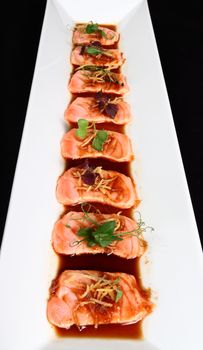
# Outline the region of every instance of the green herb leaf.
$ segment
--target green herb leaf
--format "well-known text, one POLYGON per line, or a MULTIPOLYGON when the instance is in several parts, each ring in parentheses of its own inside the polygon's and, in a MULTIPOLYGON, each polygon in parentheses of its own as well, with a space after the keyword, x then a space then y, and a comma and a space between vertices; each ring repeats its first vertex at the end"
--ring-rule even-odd
POLYGON ((78 231, 78 236, 83 237, 85 241, 86 240, 88 246, 91 246, 98 245, 102 247, 106 247, 112 243, 114 241, 119 241, 123 239, 114 234, 114 231, 116 226, 116 222, 117 221, 113 220, 112 221, 108 221, 95 227, 81 228, 78 231))
POLYGON ((96 22, 95 24, 92 22, 90 23, 86 26, 85 31, 87 34, 91 34, 97 32, 99 30, 98 25, 96 22))
POLYGON ((91 46, 87 46, 85 49, 85 53, 89 54, 90 55, 103 55, 108 57, 112 57, 112 53, 108 51, 105 51, 97 47, 91 46))
MULTIPOLYGON (((142 233, 149 229, 153 230, 153 228, 149 226, 145 226, 144 222, 141 220, 141 216, 137 223, 138 227, 131 231, 115 233, 116 225, 116 221, 114 220, 107 221, 101 224, 99 224, 89 216, 89 212, 92 207, 97 210, 96 208, 88 203, 84 203, 80 206, 84 214, 84 219, 93 225, 91 227, 81 228, 77 231, 77 235, 84 238, 81 240, 77 240, 72 243, 72 246, 76 246, 85 240, 88 246, 96 246, 106 247, 110 245, 115 241, 122 241, 124 236, 136 236, 137 238, 142 240, 142 233), (86 205, 87 209, 85 210, 86 205)), ((118 284, 121 278, 117 278, 114 282, 114 284, 118 284)), ((120 293, 117 294, 119 299, 122 295, 120 297, 120 293)), ((65 226, 70 227, 66 224, 65 226)), ((71 220, 76 220, 75 218, 71 220)))
POLYGON ((81 65, 83 66, 78 66, 80 67, 76 68, 76 71, 81 70, 90 70, 92 72, 99 71, 103 71, 101 72, 106 71, 99 66, 89 65, 81 65))
POLYGON ((89 124, 87 120, 85 119, 79 119, 78 122, 78 129, 76 130, 76 134, 79 138, 83 139, 87 136, 88 130, 87 132, 87 128, 89 124))
POLYGON ((113 241, 121 240, 123 239, 114 234, 114 231, 116 226, 116 222, 117 221, 113 220, 104 223, 98 226, 95 232, 92 233, 93 236, 96 243, 102 247, 105 247, 110 245, 113 241))
POLYGON ((85 28, 85 32, 88 34, 97 33, 102 37, 106 37, 106 33, 98 27, 98 25, 99 24, 95 23, 92 22, 88 24, 85 28))
POLYGON ((109 235, 113 234, 114 231, 116 226, 116 221, 114 220, 110 221, 105 222, 98 226, 97 231, 98 234, 102 234, 109 235))
POLYGON ((123 295, 123 292, 121 290, 117 289, 116 292, 115 302, 116 304, 123 295))
MULTIPOLYGON (((96 135, 93 140, 91 145, 92 147, 93 148, 99 151, 101 151, 103 150, 103 146, 105 142, 108 138, 108 134, 107 131, 103 130, 96 130, 95 123, 93 123, 93 129, 95 134, 96 132, 96 135)), ((88 121, 84 119, 80 119, 79 118, 78 123, 79 128, 77 129, 76 134, 79 138, 84 139, 88 134, 88 121)))
POLYGON ((90 55, 96 55, 104 53, 102 52, 104 51, 95 47, 86 47, 85 52, 89 54, 90 55))
POLYGON ((106 141, 108 137, 108 133, 104 130, 100 130, 97 132, 97 136, 96 134, 97 138, 98 138, 103 142, 105 142, 106 141))
POLYGON ((123 82, 119 82, 118 78, 117 73, 113 72, 109 69, 103 68, 100 67, 102 66, 87 65, 84 65, 77 67, 75 71, 81 70, 84 71, 92 71, 90 72, 83 73, 90 79, 92 75, 95 78, 93 79, 97 79, 98 74, 99 76, 99 82, 102 78, 103 82, 109 82, 115 84, 120 84, 122 87, 124 83, 123 82))
POLYGON ((113 283, 114 285, 119 283, 120 281, 120 277, 117 278, 117 279, 113 281, 113 283))
POLYGON ((105 32, 103 30, 99 29, 98 31, 101 36, 106 38, 107 36, 105 32))
POLYGON ((103 150, 103 146, 105 142, 108 138, 108 133, 104 130, 99 130, 96 135, 94 139, 93 138, 92 147, 95 149, 99 151, 102 151, 103 150))
POLYGON ((92 228, 88 227, 86 228, 81 228, 79 229, 77 234, 79 234, 77 235, 83 237, 87 237, 91 236, 92 232, 92 228))
POLYGON ((82 128, 83 128, 87 127, 89 123, 88 122, 86 119, 79 119, 78 122, 78 126, 82 128))

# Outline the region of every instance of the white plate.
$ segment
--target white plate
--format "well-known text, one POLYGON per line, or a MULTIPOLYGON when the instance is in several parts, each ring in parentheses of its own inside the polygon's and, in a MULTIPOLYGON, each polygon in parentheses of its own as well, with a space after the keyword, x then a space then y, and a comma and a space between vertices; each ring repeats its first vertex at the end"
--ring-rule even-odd
POLYGON ((172 117, 158 55, 146 1, 130 0, 75 1, 56 0, 48 1, 32 88, 12 193, 2 247, 0 273, 1 279, 0 300, 1 328, 0 349, 5 350, 54 350, 95 349, 158 350, 203 349, 202 325, 203 321, 203 265, 200 244, 179 150, 172 117), (121 340, 58 338, 46 320, 46 301, 51 280, 56 275, 57 259, 51 249, 50 240, 53 224, 62 210, 55 197, 55 187, 57 178, 63 169, 63 163, 60 153, 59 142, 65 130, 63 115, 67 102, 67 82, 71 68, 68 59, 70 54, 72 32, 68 29, 77 22, 90 20, 105 23, 117 23, 121 36, 121 47, 126 56, 127 61, 123 70, 127 76, 130 92, 127 97, 131 105, 134 117, 133 123, 126 129, 133 141, 136 160, 133 165, 133 172, 138 184, 139 193, 143 201, 140 209, 146 221, 155 227, 156 231, 152 234, 148 234, 149 249, 147 256, 149 263, 142 266, 142 274, 145 285, 152 287, 157 306, 152 315, 144 323, 145 340, 141 341, 121 340))

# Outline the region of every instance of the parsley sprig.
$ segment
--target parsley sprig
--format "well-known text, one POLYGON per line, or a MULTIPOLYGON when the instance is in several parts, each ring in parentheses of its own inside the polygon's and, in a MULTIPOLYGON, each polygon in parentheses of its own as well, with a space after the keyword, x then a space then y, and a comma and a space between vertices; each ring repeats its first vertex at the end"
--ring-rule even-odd
POLYGON ((102 37, 106 37, 106 33, 102 30, 99 27, 97 23, 90 22, 85 28, 85 33, 90 34, 96 33, 97 34, 102 37))
POLYGON ((85 65, 80 66, 74 70, 77 71, 81 70, 86 77, 94 83, 98 82, 99 83, 105 83, 107 82, 120 85, 122 86, 125 84, 121 81, 120 83, 118 73, 113 72, 112 70, 117 68, 117 65, 108 65, 108 67, 104 68, 102 66, 88 65, 85 64, 85 65))
POLYGON ((108 57, 112 57, 112 55, 109 51, 105 51, 102 49, 98 47, 92 46, 87 46, 85 49, 85 53, 89 54, 90 55, 96 56, 99 55, 103 55, 108 57))
POLYGON ((83 237, 83 241, 86 241, 87 245, 91 247, 98 245, 102 247, 106 247, 110 245, 113 241, 120 241, 123 239, 114 233, 116 225, 116 221, 115 220, 111 220, 98 225, 95 221, 95 226, 93 227, 82 228, 78 230, 78 236, 83 237))
MULTIPOLYGON (((81 206, 84 216, 81 218, 79 220, 87 220, 91 224, 93 224, 93 226, 78 229, 77 235, 83 239, 79 240, 75 240, 70 246, 75 246, 85 241, 89 247, 98 246, 105 248, 105 247, 110 246, 113 242, 118 241, 122 241, 124 236, 128 235, 131 236, 135 236, 138 238, 142 238, 141 234, 149 228, 151 231, 155 230, 151 227, 147 226, 146 227, 144 222, 142 220, 139 212, 139 220, 137 223, 137 228, 130 231, 125 232, 115 233, 115 231, 117 224, 116 220, 110 220, 100 224, 89 216, 89 212, 92 206, 91 204, 83 203, 81 206), (88 204, 88 208, 86 211, 85 208, 88 204)), ((65 226, 70 228, 69 224, 65 226)), ((79 219, 72 219, 73 220, 77 220, 79 219)))

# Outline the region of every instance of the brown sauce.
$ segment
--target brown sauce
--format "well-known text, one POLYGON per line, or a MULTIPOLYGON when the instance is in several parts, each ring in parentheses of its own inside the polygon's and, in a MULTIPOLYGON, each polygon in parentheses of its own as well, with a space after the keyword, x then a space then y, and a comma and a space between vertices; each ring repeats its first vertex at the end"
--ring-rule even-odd
POLYGON ((94 167, 101 166, 106 170, 115 170, 121 172, 122 172, 126 175, 130 176, 129 170, 129 166, 127 162, 121 162, 118 166, 118 162, 113 162, 109 160, 101 158, 97 158, 95 159, 91 158, 82 158, 84 159, 68 160, 65 163, 65 168, 66 170, 72 167, 81 166, 86 163, 86 160, 88 159, 88 163, 90 167, 92 166, 94 167))
MULTIPOLYGON (((83 269, 104 271, 113 272, 123 272, 133 274, 139 282, 139 259, 130 259, 128 260, 111 255, 110 256, 99 254, 92 256, 93 255, 75 256, 72 257, 62 256, 59 257, 59 261, 58 274, 62 272, 67 269, 83 269)), ((92 337, 124 338, 137 339, 143 339, 142 328, 142 322, 137 322, 139 323, 128 325, 119 325, 115 324, 105 325, 101 325, 96 329, 92 326, 85 327, 81 332, 77 326, 74 326, 67 330, 56 327, 56 332, 58 336, 65 337, 69 336, 92 337)))
MULTIPOLYGON (((142 288, 139 270, 139 258, 129 260, 117 257, 112 255, 108 256, 104 254, 93 255, 89 254, 90 255, 76 256, 64 256, 62 255, 58 256, 59 261, 58 266, 58 272, 56 278, 66 269, 86 269, 113 272, 123 272, 133 274, 136 278, 140 287, 140 291, 145 294, 147 293, 142 288)), ((142 328, 142 322, 137 322, 139 323, 128 325, 118 325, 116 324, 100 325, 97 329, 92 326, 88 326, 81 331, 77 326, 73 326, 68 330, 54 327, 57 335, 61 337, 95 337, 139 339, 143 339, 142 328)), ((99 158, 101 159, 88 159, 90 166, 101 166, 106 170, 116 170, 128 176, 131 176, 130 163, 122 163, 114 162, 99 158)), ((115 125, 115 124, 104 123, 102 124, 97 124, 97 129, 103 129, 115 131, 123 133, 125 132, 124 126, 115 125)), ((117 208, 95 203, 94 206, 103 213, 116 213, 121 210, 117 208)), ((72 167, 80 166, 85 162, 84 158, 79 160, 65 160, 65 171, 72 167)), ((59 216, 61 217, 70 210, 81 211, 81 205, 76 205, 74 206, 64 206, 64 212, 59 216)), ((122 214, 127 216, 133 218, 133 209, 129 209, 125 210, 122 210, 122 214)), ((94 93, 86 93, 82 94, 73 94, 70 103, 78 96, 94 96, 94 93)), ((116 25, 106 24, 101 26, 103 26, 116 31, 116 25)), ((118 48, 118 43, 115 44, 107 48, 118 48)), ((70 128, 76 127, 76 124, 70 124, 70 128)), ((120 69, 116 71, 120 73, 120 69)), ((75 69, 73 66, 73 73, 75 69)))
POLYGON ((132 339, 143 339, 142 326, 142 322, 140 321, 135 324, 129 325, 118 325, 114 324, 108 325, 100 325, 96 330, 93 326, 89 326, 81 330, 76 326, 73 326, 68 330, 60 328, 55 327, 56 331, 56 334, 60 337, 77 337, 106 338, 114 338, 119 339, 117 338, 132 339))

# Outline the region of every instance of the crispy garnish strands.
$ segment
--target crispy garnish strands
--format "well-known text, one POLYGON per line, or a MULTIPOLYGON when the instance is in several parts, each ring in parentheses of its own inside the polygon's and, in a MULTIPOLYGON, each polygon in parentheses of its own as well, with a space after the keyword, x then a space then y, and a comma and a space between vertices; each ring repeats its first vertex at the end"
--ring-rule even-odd
POLYGON ((94 184, 96 185, 95 190, 103 188, 104 189, 110 190, 112 189, 111 186, 109 186, 110 183, 114 181, 117 177, 116 175, 114 178, 106 179, 101 178, 99 182, 98 180, 98 184, 94 184))
POLYGON ((110 103, 115 104, 119 103, 122 99, 121 97, 116 97, 112 99, 110 97, 109 102, 110 103))
MULTIPOLYGON (((105 102, 104 105, 100 111, 101 112, 103 112, 105 108, 106 108, 109 103, 114 104, 118 104, 121 100, 122 102, 122 98, 120 97, 116 97, 114 98, 108 97, 105 102)), ((97 101, 97 97, 96 99, 95 97, 96 103, 91 106, 92 109, 97 108, 99 104, 100 100, 98 99, 97 101)))
POLYGON ((116 223, 115 231, 114 232, 118 231, 118 229, 119 229, 121 225, 121 224, 119 216, 118 218, 119 214, 118 212, 116 215, 116 221, 115 219, 116 223))
POLYGON ((80 145, 79 147, 82 148, 84 148, 89 145, 94 138, 95 138, 96 134, 96 132, 90 132, 90 133, 83 141, 80 145))
POLYGON ((112 72, 111 70, 118 68, 118 65, 117 65, 113 64, 115 65, 110 65, 106 68, 104 68, 96 66, 87 65, 79 66, 75 71, 82 70, 83 72, 84 77, 88 79, 91 83, 104 83, 108 82, 116 84, 120 84, 120 82, 118 80, 116 73, 112 72))
MULTIPOLYGON (((107 67, 103 68, 102 66, 88 65, 87 64, 83 65, 80 66, 75 69, 75 71, 82 70, 87 70, 92 72, 101 71, 105 71, 103 72, 108 71, 105 73, 109 73, 109 71, 117 69, 119 67, 118 64, 113 63, 109 63, 109 65, 107 67)), ((113 73, 112 71, 111 73, 113 73)))
POLYGON ((89 303, 93 303, 102 305, 108 307, 112 307, 114 303, 117 303, 120 298, 121 298, 123 293, 122 292, 117 286, 120 280, 120 277, 115 280, 109 280, 101 277, 97 277, 93 279, 91 275, 85 275, 85 277, 92 279, 96 282, 89 285, 89 284, 86 285, 86 289, 82 295, 80 295, 80 299, 88 298, 88 300, 82 301, 79 305, 84 305, 89 303), (104 299, 104 298, 110 299, 113 302, 109 302, 105 300, 104 299))
POLYGON ((95 180, 95 183, 92 185, 88 185, 84 183, 82 183, 82 175, 84 175, 87 170, 85 169, 78 169, 72 173, 73 177, 78 178, 78 185, 76 188, 80 190, 84 190, 88 192, 91 190, 97 191, 101 191, 103 194, 107 194, 107 191, 111 191, 112 189, 112 182, 118 177, 116 176, 112 177, 114 178, 106 179, 101 176, 103 176, 102 167, 96 167, 92 172, 98 175, 95 180))
POLYGON ((112 303, 103 302, 93 298, 90 298, 88 301, 80 302, 77 307, 77 308, 88 304, 99 304, 106 307, 111 307, 113 306, 112 303))
POLYGON ((101 178, 103 175, 102 170, 102 166, 100 166, 96 167, 93 171, 95 173, 100 175, 101 178))
POLYGON ((83 73, 85 77, 87 77, 89 81, 91 81, 93 83, 104 83, 108 82, 117 84, 119 83, 117 79, 117 78, 114 73, 110 72, 105 72, 102 70, 95 72, 88 73, 90 72, 85 72, 83 73))
POLYGON ((96 127, 94 122, 92 122, 92 123, 88 125, 87 129, 92 129, 93 127, 94 131, 96 131, 96 127))
MULTIPOLYGON (((97 131, 94 124, 94 126, 92 129, 93 124, 91 124, 88 128, 88 134, 87 136, 79 146, 79 147, 83 149, 84 148, 85 148, 92 142, 95 137, 96 137, 98 129, 97 131)), ((107 140, 104 141, 103 146, 111 141, 111 134, 112 133, 108 132, 108 136, 107 140)))
POLYGON ((110 136, 108 132, 104 130, 97 130, 94 121, 91 125, 87 125, 90 123, 85 120, 87 119, 79 119, 78 122, 78 129, 76 129, 76 134, 77 138, 81 141, 83 140, 83 141, 79 146, 80 148, 84 148, 87 146, 89 151, 91 152, 91 149, 92 148, 98 151, 103 151, 103 148, 105 144, 110 142, 112 140, 108 137, 110 136), (90 147, 89 148, 90 144, 91 142, 91 147, 90 147))

